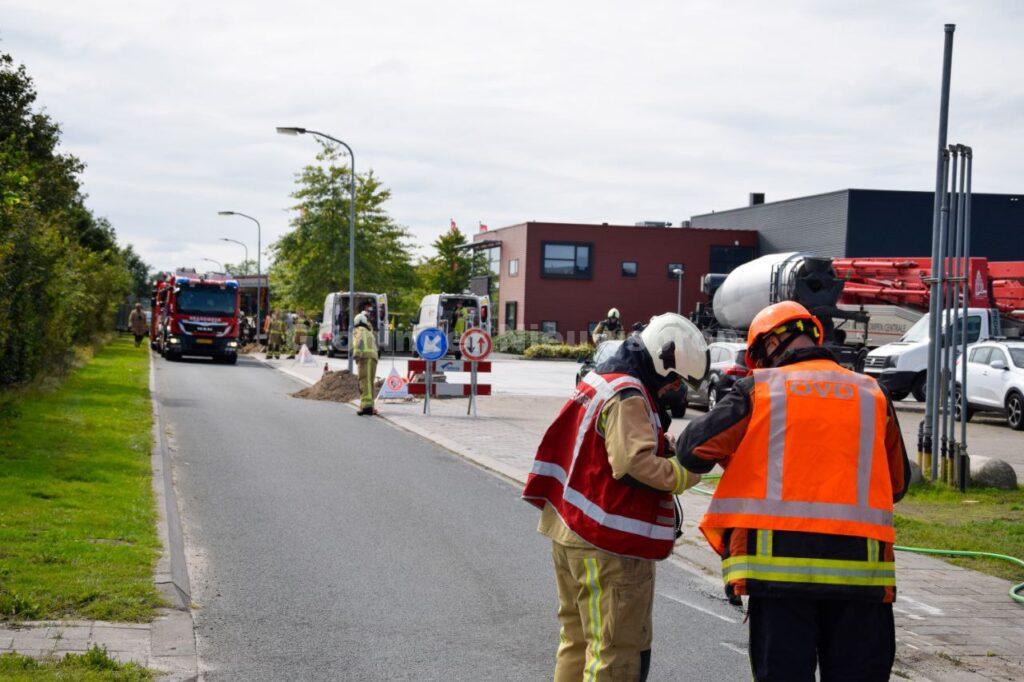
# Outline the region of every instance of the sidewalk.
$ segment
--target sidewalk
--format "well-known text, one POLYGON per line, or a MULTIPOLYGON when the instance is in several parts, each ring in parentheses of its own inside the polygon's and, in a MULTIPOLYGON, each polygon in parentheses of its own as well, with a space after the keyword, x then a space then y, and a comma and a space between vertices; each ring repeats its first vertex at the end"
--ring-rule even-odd
MULTIPOLYGON (((1011 601, 1007 595, 1011 582, 958 567, 930 557, 902 552, 897 554, 899 597, 894 607, 897 627, 897 670, 909 669, 913 679, 950 680, 994 679, 1015 680, 1024 678, 1024 607, 1011 601)), ((498 395, 478 398, 478 418, 466 417, 466 399, 431 400, 431 416, 424 415, 422 401, 378 403, 381 416, 396 425, 428 439, 480 465, 523 485, 537 444, 563 399, 539 396, 498 395)), ((710 498, 690 492, 679 497, 684 509, 684 535, 676 546, 676 556, 720 586, 720 560, 709 548, 696 526, 710 498)), ((278 368, 310 384, 318 379, 322 368, 315 372, 300 366, 278 368)), ((687 420, 675 420, 669 432, 679 434, 687 420)))

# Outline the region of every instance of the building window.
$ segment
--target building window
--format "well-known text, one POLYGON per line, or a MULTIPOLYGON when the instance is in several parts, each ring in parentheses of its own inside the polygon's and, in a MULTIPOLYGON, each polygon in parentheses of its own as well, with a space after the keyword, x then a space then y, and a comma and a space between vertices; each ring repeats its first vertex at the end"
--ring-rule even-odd
POLYGON ((621 264, 621 276, 624 277, 635 278, 638 273, 638 264, 634 261, 623 261, 621 264))
POLYGON ((541 332, 548 334, 557 334, 557 321, 541 321, 541 332))
POLYGON ((519 268, 519 258, 514 258, 509 260, 508 265, 508 276, 513 277, 518 276, 519 268))
POLYGON ((542 276, 547 277, 585 279, 590 279, 592 275, 592 261, 591 257, 592 245, 587 243, 542 242, 542 276))
POLYGON ((674 271, 679 270, 683 270, 685 275, 685 266, 681 263, 669 263, 667 266, 667 276, 671 279, 676 279, 679 275, 674 271))
POLYGON ((504 319, 505 330, 511 331, 516 329, 517 321, 517 301, 507 301, 505 304, 505 321, 504 319))
POLYGON ((501 250, 500 246, 494 246, 484 250, 488 271, 495 276, 500 276, 500 270, 501 250))
POLYGON ((709 273, 728 274, 737 267, 753 259, 754 257, 754 248, 747 246, 714 246, 710 246, 709 273))

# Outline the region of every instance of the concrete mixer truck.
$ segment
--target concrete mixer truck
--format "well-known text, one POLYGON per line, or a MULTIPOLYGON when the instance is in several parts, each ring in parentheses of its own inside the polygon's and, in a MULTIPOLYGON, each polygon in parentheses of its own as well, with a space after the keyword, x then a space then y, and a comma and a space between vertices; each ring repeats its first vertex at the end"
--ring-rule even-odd
POLYGON ((825 329, 825 345, 831 349, 841 364, 857 371, 862 371, 867 351, 864 338, 853 338, 868 327, 868 314, 862 311, 840 309, 837 304, 843 292, 844 282, 836 273, 831 259, 803 252, 790 252, 766 255, 741 265, 727 275, 711 273, 702 278, 701 291, 712 298, 712 305, 699 304, 694 314, 694 321, 713 340, 745 340, 746 331, 754 316, 769 304, 791 299, 802 304, 818 317, 825 329))

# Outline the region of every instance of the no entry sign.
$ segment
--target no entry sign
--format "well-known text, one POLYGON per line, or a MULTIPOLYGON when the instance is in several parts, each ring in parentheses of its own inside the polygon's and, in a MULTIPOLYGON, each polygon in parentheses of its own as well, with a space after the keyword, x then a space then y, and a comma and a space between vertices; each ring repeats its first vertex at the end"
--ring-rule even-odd
POLYGON ((493 345, 491 337, 485 330, 474 328, 464 332, 460 340, 460 351, 465 359, 473 361, 478 361, 483 360, 489 356, 493 345))

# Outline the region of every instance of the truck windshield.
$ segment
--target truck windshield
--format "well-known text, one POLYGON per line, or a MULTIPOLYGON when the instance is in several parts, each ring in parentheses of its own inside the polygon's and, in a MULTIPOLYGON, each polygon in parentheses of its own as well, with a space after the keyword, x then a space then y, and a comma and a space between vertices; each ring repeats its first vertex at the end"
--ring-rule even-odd
MULTIPOLYGON (((919 319, 906 333, 900 340, 904 342, 914 342, 925 341, 930 338, 930 332, 929 315, 926 314, 919 319)), ((979 340, 981 328, 981 317, 976 315, 969 315, 967 318, 967 329, 968 343, 973 343, 979 340)), ((951 334, 951 330, 947 326, 946 335, 951 334)), ((957 331, 958 335, 962 330, 958 327, 957 331)), ((958 316, 955 321, 959 323, 960 319, 958 316)))
POLYGON ((193 288, 182 288, 177 295, 177 310, 181 313, 218 316, 231 316, 235 315, 236 293, 233 289, 224 289, 208 287, 197 287, 193 288))

